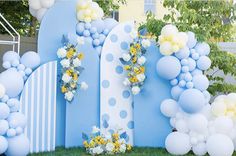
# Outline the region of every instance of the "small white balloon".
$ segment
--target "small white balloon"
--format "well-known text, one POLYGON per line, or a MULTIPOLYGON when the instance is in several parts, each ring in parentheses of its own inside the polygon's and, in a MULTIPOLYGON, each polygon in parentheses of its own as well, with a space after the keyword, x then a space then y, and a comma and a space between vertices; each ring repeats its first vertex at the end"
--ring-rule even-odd
POLYGON ((207 152, 206 143, 200 143, 192 147, 192 150, 194 154, 198 156, 202 156, 206 154, 207 152))
POLYGON ((169 99, 167 99, 163 101, 162 102, 160 106, 160 109, 163 115, 167 116, 168 117, 174 117, 178 111, 179 108, 177 102, 175 100, 169 99))
POLYGON ((30 7, 35 10, 37 10, 41 8, 40 0, 29 0, 29 7, 30 7))
POLYGON ((43 17, 47 10, 46 8, 42 8, 37 11, 37 16, 35 17, 39 20, 38 21, 42 22, 40 21, 44 18, 43 17))
POLYGON ((186 121, 182 119, 178 120, 177 120, 175 125, 175 129, 176 128, 178 132, 187 133, 189 131, 186 121))
POLYGON ((161 35, 167 36, 177 34, 178 32, 178 30, 176 26, 171 24, 167 24, 169 25, 164 26, 161 31, 161 35))
POLYGON ((195 115, 191 115, 188 120, 188 126, 190 130, 200 133, 202 133, 206 131, 207 131, 208 121, 206 117, 204 115, 200 114, 193 114, 195 115))

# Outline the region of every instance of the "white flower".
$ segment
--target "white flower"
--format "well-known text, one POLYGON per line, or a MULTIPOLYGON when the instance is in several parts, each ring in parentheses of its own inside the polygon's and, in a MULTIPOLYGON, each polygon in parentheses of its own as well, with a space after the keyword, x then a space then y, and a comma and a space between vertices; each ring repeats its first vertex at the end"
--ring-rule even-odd
POLYGON ((124 86, 129 86, 131 84, 128 78, 126 78, 123 82, 124 86))
POLYGON ((147 39, 143 39, 141 43, 144 48, 148 48, 150 45, 151 44, 149 40, 147 39))
POLYGON ((105 133, 104 135, 106 140, 110 140, 112 137, 110 133, 105 133))
POLYGON ((94 148, 93 147, 93 152, 92 150, 93 154, 97 154, 98 155, 102 153, 103 153, 103 149, 99 146, 98 146, 94 148))
POLYGON ((107 143, 106 148, 106 149, 108 152, 112 152, 114 147, 113 143, 107 143))
POLYGON ((67 51, 63 48, 59 48, 57 52, 57 56, 60 58, 62 58, 66 57, 67 51))
POLYGON ((137 30, 133 29, 130 34, 130 35, 133 39, 137 38, 138 34, 137 30))
POLYGON ((146 58, 144 56, 140 56, 142 57, 138 58, 138 63, 139 65, 143 65, 146 61, 146 58))
POLYGON ((135 87, 132 87, 132 90, 131 88, 133 95, 136 95, 140 92, 140 88, 137 86, 133 86, 135 87))
POLYGON ((70 76, 66 73, 64 75, 63 73, 62 80, 66 83, 67 83, 71 81, 72 77, 70 76))
POLYGON ((73 59, 73 64, 76 68, 77 67, 81 66, 81 62, 78 58, 74 58, 76 59, 73 59))
POLYGON ((122 153, 125 153, 126 149, 126 144, 121 144, 120 149, 121 154, 122 153))
POLYGON ((83 90, 87 90, 88 88, 88 86, 86 82, 81 82, 81 89, 83 90))
POLYGON ((95 134, 101 131, 100 130, 98 127, 94 126, 92 128, 92 133, 95 134))
POLYGON ((77 42, 79 45, 83 45, 85 43, 83 35, 82 37, 80 36, 77 37, 77 42))
POLYGON ((68 68, 70 65, 70 61, 68 59, 64 59, 60 61, 60 65, 61 64, 63 68, 68 68))
POLYGON ((146 78, 144 74, 139 74, 136 76, 139 81, 139 82, 143 82, 145 79, 146 78))
POLYGON ((123 53, 122 56, 123 60, 127 62, 131 59, 131 56, 129 54, 123 53))
POLYGON ((66 92, 65 95, 65 99, 69 101, 71 101, 73 99, 74 95, 73 93, 69 91, 70 92, 66 92))

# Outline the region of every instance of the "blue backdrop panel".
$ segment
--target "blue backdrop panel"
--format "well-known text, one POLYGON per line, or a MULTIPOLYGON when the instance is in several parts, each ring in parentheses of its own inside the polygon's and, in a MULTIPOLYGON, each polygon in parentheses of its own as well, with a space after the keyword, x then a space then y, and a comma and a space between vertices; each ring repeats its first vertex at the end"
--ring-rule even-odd
POLYGON ((85 90, 79 90, 77 94, 72 102, 66 104, 66 137, 65 142, 66 140, 65 146, 67 147, 82 146, 82 132, 89 134, 91 133, 92 127, 93 125, 99 126, 99 102, 100 98, 99 89, 99 57, 95 49, 91 47, 91 44, 86 44, 78 48, 80 52, 84 52, 84 58, 82 61, 82 65, 85 69, 84 70, 79 78, 80 82, 85 81, 88 85, 88 89, 84 91, 85 90))
MULTIPOLYGON (((42 63, 45 63, 49 61, 56 60, 57 60, 57 54, 56 56, 57 49, 61 47, 62 45, 61 43, 62 35, 72 31, 76 32, 76 25, 77 21, 76 16, 76 0, 68 0, 66 1, 57 1, 53 7, 48 10, 43 19, 40 26, 38 38, 38 51, 41 58, 42 63)), ((56 145, 59 146, 63 146, 65 143, 65 115, 66 103, 64 99, 64 95, 61 93, 59 84, 58 86, 57 84, 57 116, 56 139, 56 145)), ((58 70, 59 73, 61 69, 61 68, 59 63, 58 70)))
MULTIPOLYGON (((148 48, 146 56, 147 57, 146 70, 146 74, 147 78, 144 84, 144 87, 140 94, 134 96, 134 146, 164 147, 165 138, 171 131, 171 127, 169 124, 169 120, 161 114, 160 109, 160 105, 161 101, 167 98, 170 98, 170 91, 171 87, 168 81, 161 78, 157 75, 156 68, 156 63, 161 57, 159 50, 156 46, 152 44, 151 47, 148 48)), ((166 70, 168 70, 168 64, 167 66, 166 70)))
POLYGON ((21 111, 27 118, 27 125, 25 129, 25 135, 29 138, 30 142, 30 152, 33 153, 38 152, 51 151, 55 150, 55 144, 56 136, 55 138, 56 130, 56 102, 57 68, 57 62, 53 61, 45 64, 41 66, 31 74, 26 83, 23 90, 20 98, 21 104, 21 111))

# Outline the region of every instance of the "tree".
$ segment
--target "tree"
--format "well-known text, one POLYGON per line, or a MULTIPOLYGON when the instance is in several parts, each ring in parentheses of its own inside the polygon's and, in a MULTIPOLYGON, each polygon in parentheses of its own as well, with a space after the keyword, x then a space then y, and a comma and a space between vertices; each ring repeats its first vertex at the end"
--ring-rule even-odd
MULTIPOLYGON (((0 1, 0 13, 4 14, 3 15, 19 33, 23 36, 35 36, 37 31, 35 31, 39 28, 39 24, 38 21, 34 17, 30 15, 29 11, 28 0, 21 0, 19 1, 0 1)), ((104 10, 105 16, 110 16, 111 12, 111 11, 120 9, 119 8, 119 6, 126 3, 126 0, 97 0, 96 2, 100 5, 103 10, 104 10)), ((6 33, 4 29, 1 26, 0 28, 0 33, 2 34, 6 33)))
POLYGON ((172 23, 176 25, 180 31, 194 31, 199 41, 207 41, 210 45, 211 49, 210 57, 212 61, 212 65, 210 70, 217 70, 212 74, 206 73, 209 79, 212 83, 209 87, 208 91, 214 95, 218 93, 227 93, 236 91, 236 85, 225 82, 223 77, 217 76, 218 71, 222 71, 226 75, 230 75, 236 78, 236 59, 235 55, 226 52, 222 52, 217 45, 217 41, 233 41, 235 36, 235 26, 232 26, 236 19, 235 12, 236 8, 232 1, 216 1, 210 0, 206 1, 190 0, 186 1, 178 0, 175 1, 171 0, 164 0, 163 5, 170 10, 170 14, 164 16, 163 20, 156 19, 150 12, 147 16, 147 21, 140 28, 146 27, 149 33, 154 34, 157 38, 160 34, 161 28, 167 23, 172 23))

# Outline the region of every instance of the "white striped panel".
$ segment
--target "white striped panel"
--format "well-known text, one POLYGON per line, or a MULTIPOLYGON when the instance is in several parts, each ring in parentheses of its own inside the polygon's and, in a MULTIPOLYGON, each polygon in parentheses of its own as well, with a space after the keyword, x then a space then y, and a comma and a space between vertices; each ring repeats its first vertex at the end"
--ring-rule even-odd
POLYGON ((21 102, 22 113, 26 114, 27 120, 27 126, 24 131, 26 136, 30 139, 30 152, 33 153, 38 152, 51 151, 55 150, 55 146, 56 114, 56 94, 57 72, 57 61, 52 61, 41 66, 34 71, 28 79, 25 85, 22 93, 20 98, 21 102))

